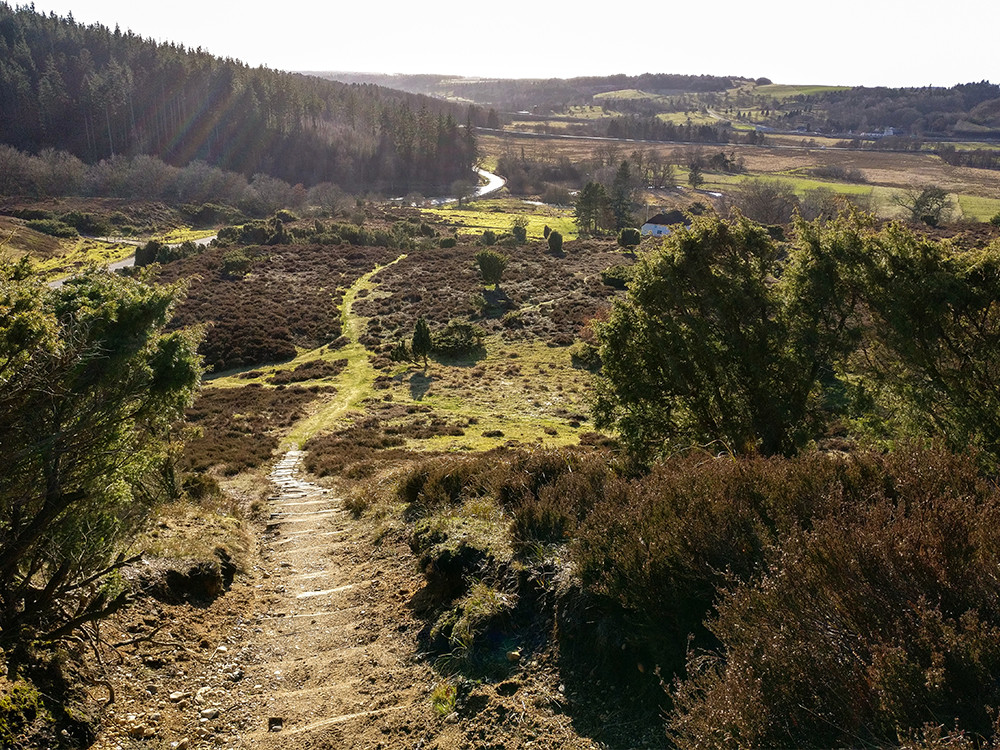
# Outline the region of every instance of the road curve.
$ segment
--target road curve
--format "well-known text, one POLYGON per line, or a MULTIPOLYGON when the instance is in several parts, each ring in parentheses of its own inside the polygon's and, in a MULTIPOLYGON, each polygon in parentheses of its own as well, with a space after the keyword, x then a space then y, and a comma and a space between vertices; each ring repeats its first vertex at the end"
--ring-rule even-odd
MULTIPOLYGON (((121 260, 106 265, 106 268, 111 272, 134 266, 135 259, 135 255, 133 254, 121 260)), ((65 277, 48 282, 49 288, 56 289, 61 287, 67 279, 72 278, 73 273, 65 277)), ((218 235, 212 235, 207 237, 191 241, 196 245, 204 246, 210 244, 218 235)), ((115 242, 122 242, 126 244, 140 245, 141 243, 137 241, 108 238, 98 238, 93 239, 115 242)), ((176 247, 184 243, 168 243, 168 247, 176 247)))

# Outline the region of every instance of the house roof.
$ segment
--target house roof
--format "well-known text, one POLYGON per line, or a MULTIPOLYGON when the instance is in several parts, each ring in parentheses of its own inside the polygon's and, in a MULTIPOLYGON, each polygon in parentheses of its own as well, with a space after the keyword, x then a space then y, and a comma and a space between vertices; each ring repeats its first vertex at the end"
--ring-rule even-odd
POLYGON ((665 213, 659 213, 649 219, 644 223, 668 226, 685 223, 686 219, 683 213, 678 210, 673 210, 665 213))

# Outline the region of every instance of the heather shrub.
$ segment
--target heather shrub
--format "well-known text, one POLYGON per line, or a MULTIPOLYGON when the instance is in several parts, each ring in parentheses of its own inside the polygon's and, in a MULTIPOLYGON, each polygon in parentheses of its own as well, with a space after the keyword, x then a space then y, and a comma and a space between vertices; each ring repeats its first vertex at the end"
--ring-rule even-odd
POLYGON ((304 447, 307 453, 305 460, 306 469, 311 473, 320 477, 333 476, 343 473, 357 477, 366 475, 369 470, 368 463, 377 457, 382 463, 390 457, 388 449, 400 449, 406 441, 401 437, 386 434, 379 429, 378 419, 370 419, 346 429, 320 435, 310 439, 304 447))
POLYGON ((865 502, 865 496, 879 490, 881 480, 873 457, 842 459, 813 454, 792 460, 755 458, 737 460, 696 453, 660 462, 645 477, 635 480, 616 496, 602 497, 583 522, 573 545, 573 558, 585 586, 625 613, 634 624, 636 638, 668 675, 682 670, 688 635, 694 633, 699 640, 707 635, 702 624, 711 611, 721 588, 757 578, 784 538, 798 528, 809 528, 815 519, 831 516, 865 502))
POLYGON ((670 731, 678 747, 791 746, 801 747, 886 746, 918 733, 926 725, 955 727, 981 739, 993 735, 993 709, 1000 701, 1000 583, 992 573, 1000 563, 1000 497, 994 484, 978 479, 973 461, 938 451, 905 449, 875 462, 879 467, 862 498, 856 498, 839 513, 816 518, 811 525, 791 529, 758 578, 728 590, 708 626, 720 645, 714 653, 691 655, 688 678, 674 686, 670 731))
POLYGON ((482 476, 489 459, 461 457, 441 457, 424 461, 413 467, 404 474, 397 487, 397 495, 400 500, 409 504, 412 512, 423 514, 432 509, 455 505, 465 498, 483 494, 482 476))

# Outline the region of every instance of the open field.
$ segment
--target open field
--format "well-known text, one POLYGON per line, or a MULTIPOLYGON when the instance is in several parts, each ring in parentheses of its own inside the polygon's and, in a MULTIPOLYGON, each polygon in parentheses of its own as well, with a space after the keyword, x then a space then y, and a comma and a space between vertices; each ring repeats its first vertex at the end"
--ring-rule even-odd
POLYGON ((809 96, 822 93, 841 91, 847 91, 851 87, 843 86, 769 84, 762 86, 757 86, 750 90, 754 95, 766 96, 778 99, 785 99, 798 96, 809 96))
POLYGON ((527 232, 530 239, 542 239, 545 225, 562 233, 565 240, 576 239, 576 226, 573 222, 571 209, 529 204, 517 199, 506 198, 474 201, 465 207, 460 208, 456 205, 421 209, 424 214, 432 217, 446 225, 455 228, 460 236, 476 238, 482 235, 483 230, 490 229, 500 233, 509 232, 515 217, 522 216, 528 220, 527 232))
MULTIPOLYGON (((483 288, 472 258, 481 247, 462 238, 457 248, 426 247, 391 256, 377 248, 275 248, 245 279, 221 280, 216 274, 217 248, 165 266, 162 280, 193 279, 188 299, 178 317, 186 325, 225 317, 227 325, 211 327, 207 353, 221 364, 254 355, 259 361, 223 371, 206 382, 206 393, 261 387, 264 394, 291 382, 298 393, 313 392, 281 444, 294 448, 327 431, 348 429, 368 415, 378 419, 381 429, 404 437, 399 447, 408 451, 477 451, 511 444, 549 446, 575 445, 589 429, 587 397, 589 373, 574 364, 570 343, 616 292, 601 281, 600 271, 625 260, 611 239, 577 244, 568 239, 564 256, 551 256, 529 227, 529 243, 521 247, 495 248, 511 257, 501 289, 483 288), (487 332, 481 348, 460 358, 432 355, 428 366, 390 360, 387 355, 398 341, 408 341, 417 315, 424 315, 436 331, 453 318, 470 319, 487 332), (279 293, 286 332, 271 345, 262 339, 262 329, 240 302, 252 294, 265 295, 282 277, 294 278, 295 293, 279 293), (267 352, 287 350, 295 353, 279 362, 267 362, 267 352), (338 318, 336 326, 315 308, 326 305, 338 318), (301 345, 322 338, 321 330, 330 340, 317 346, 301 345), (320 271, 315 259, 322 255, 330 271, 320 271), (336 278, 344 285, 331 295, 336 278)), ((519 210, 536 222, 569 223, 569 217, 531 214, 539 208, 511 199, 482 201, 485 217, 503 217, 508 228, 511 217, 504 209, 519 210)), ((468 221, 475 212, 441 208, 444 220, 458 214, 468 221)), ((264 319, 280 314, 261 298, 264 319)))
MULTIPOLYGON (((1000 172, 950 166, 931 153, 863 151, 817 148, 734 145, 695 145, 618 142, 596 139, 533 138, 513 136, 483 136, 480 147, 487 153, 502 153, 504 149, 521 149, 531 158, 550 160, 565 158, 577 163, 592 159, 598 151, 605 155, 611 149, 617 151, 617 159, 626 159, 633 150, 655 153, 677 165, 685 165, 697 152, 707 157, 720 151, 743 159, 747 170, 746 176, 723 175, 705 172, 705 189, 725 192, 725 187, 747 177, 764 176, 791 182, 797 191, 823 186, 847 194, 865 193, 873 189, 880 204, 888 206, 887 198, 893 191, 931 185, 941 187, 954 195, 966 217, 989 218, 995 201, 1000 201, 1000 172), (858 171, 867 180, 864 184, 818 181, 802 176, 815 167, 832 167, 858 171)), ((678 169, 678 180, 682 185, 686 179, 686 170, 678 169)))
MULTIPOLYGON (((715 125, 728 120, 721 120, 701 111, 692 111, 688 112, 672 112, 657 114, 659 120, 677 125, 685 125, 689 123, 693 125, 715 125)), ((750 127, 742 123, 732 122, 733 126, 739 129, 742 124, 745 127, 750 127)))
POLYGON ((572 106, 567 108, 567 114, 576 119, 586 120, 589 119, 599 119, 608 115, 603 106, 587 105, 581 105, 579 106, 572 106))
POLYGON ((641 100, 666 104, 670 101, 670 97, 668 97, 635 89, 625 89, 621 90, 596 94, 593 98, 595 101, 610 100, 641 100))

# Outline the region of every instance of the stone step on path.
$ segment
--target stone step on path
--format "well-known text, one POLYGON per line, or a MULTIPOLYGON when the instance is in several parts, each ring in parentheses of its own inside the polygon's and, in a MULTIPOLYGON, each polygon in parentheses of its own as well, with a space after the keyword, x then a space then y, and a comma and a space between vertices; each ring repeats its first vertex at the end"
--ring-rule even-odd
POLYGON ((271 570, 268 585, 274 597, 270 614, 262 621, 265 669, 253 677, 265 690, 266 698, 259 707, 254 730, 242 737, 238 748, 285 750, 291 747, 329 748, 350 746, 351 725, 404 709, 416 700, 412 690, 399 691, 392 677, 398 668, 398 655, 368 647, 375 638, 365 617, 367 602, 382 594, 380 581, 367 569, 364 560, 357 559, 345 508, 333 492, 299 478, 304 452, 290 451, 276 463, 270 477, 276 492, 268 499, 268 534, 262 554, 271 570), (310 694, 316 700, 303 701, 310 694))

